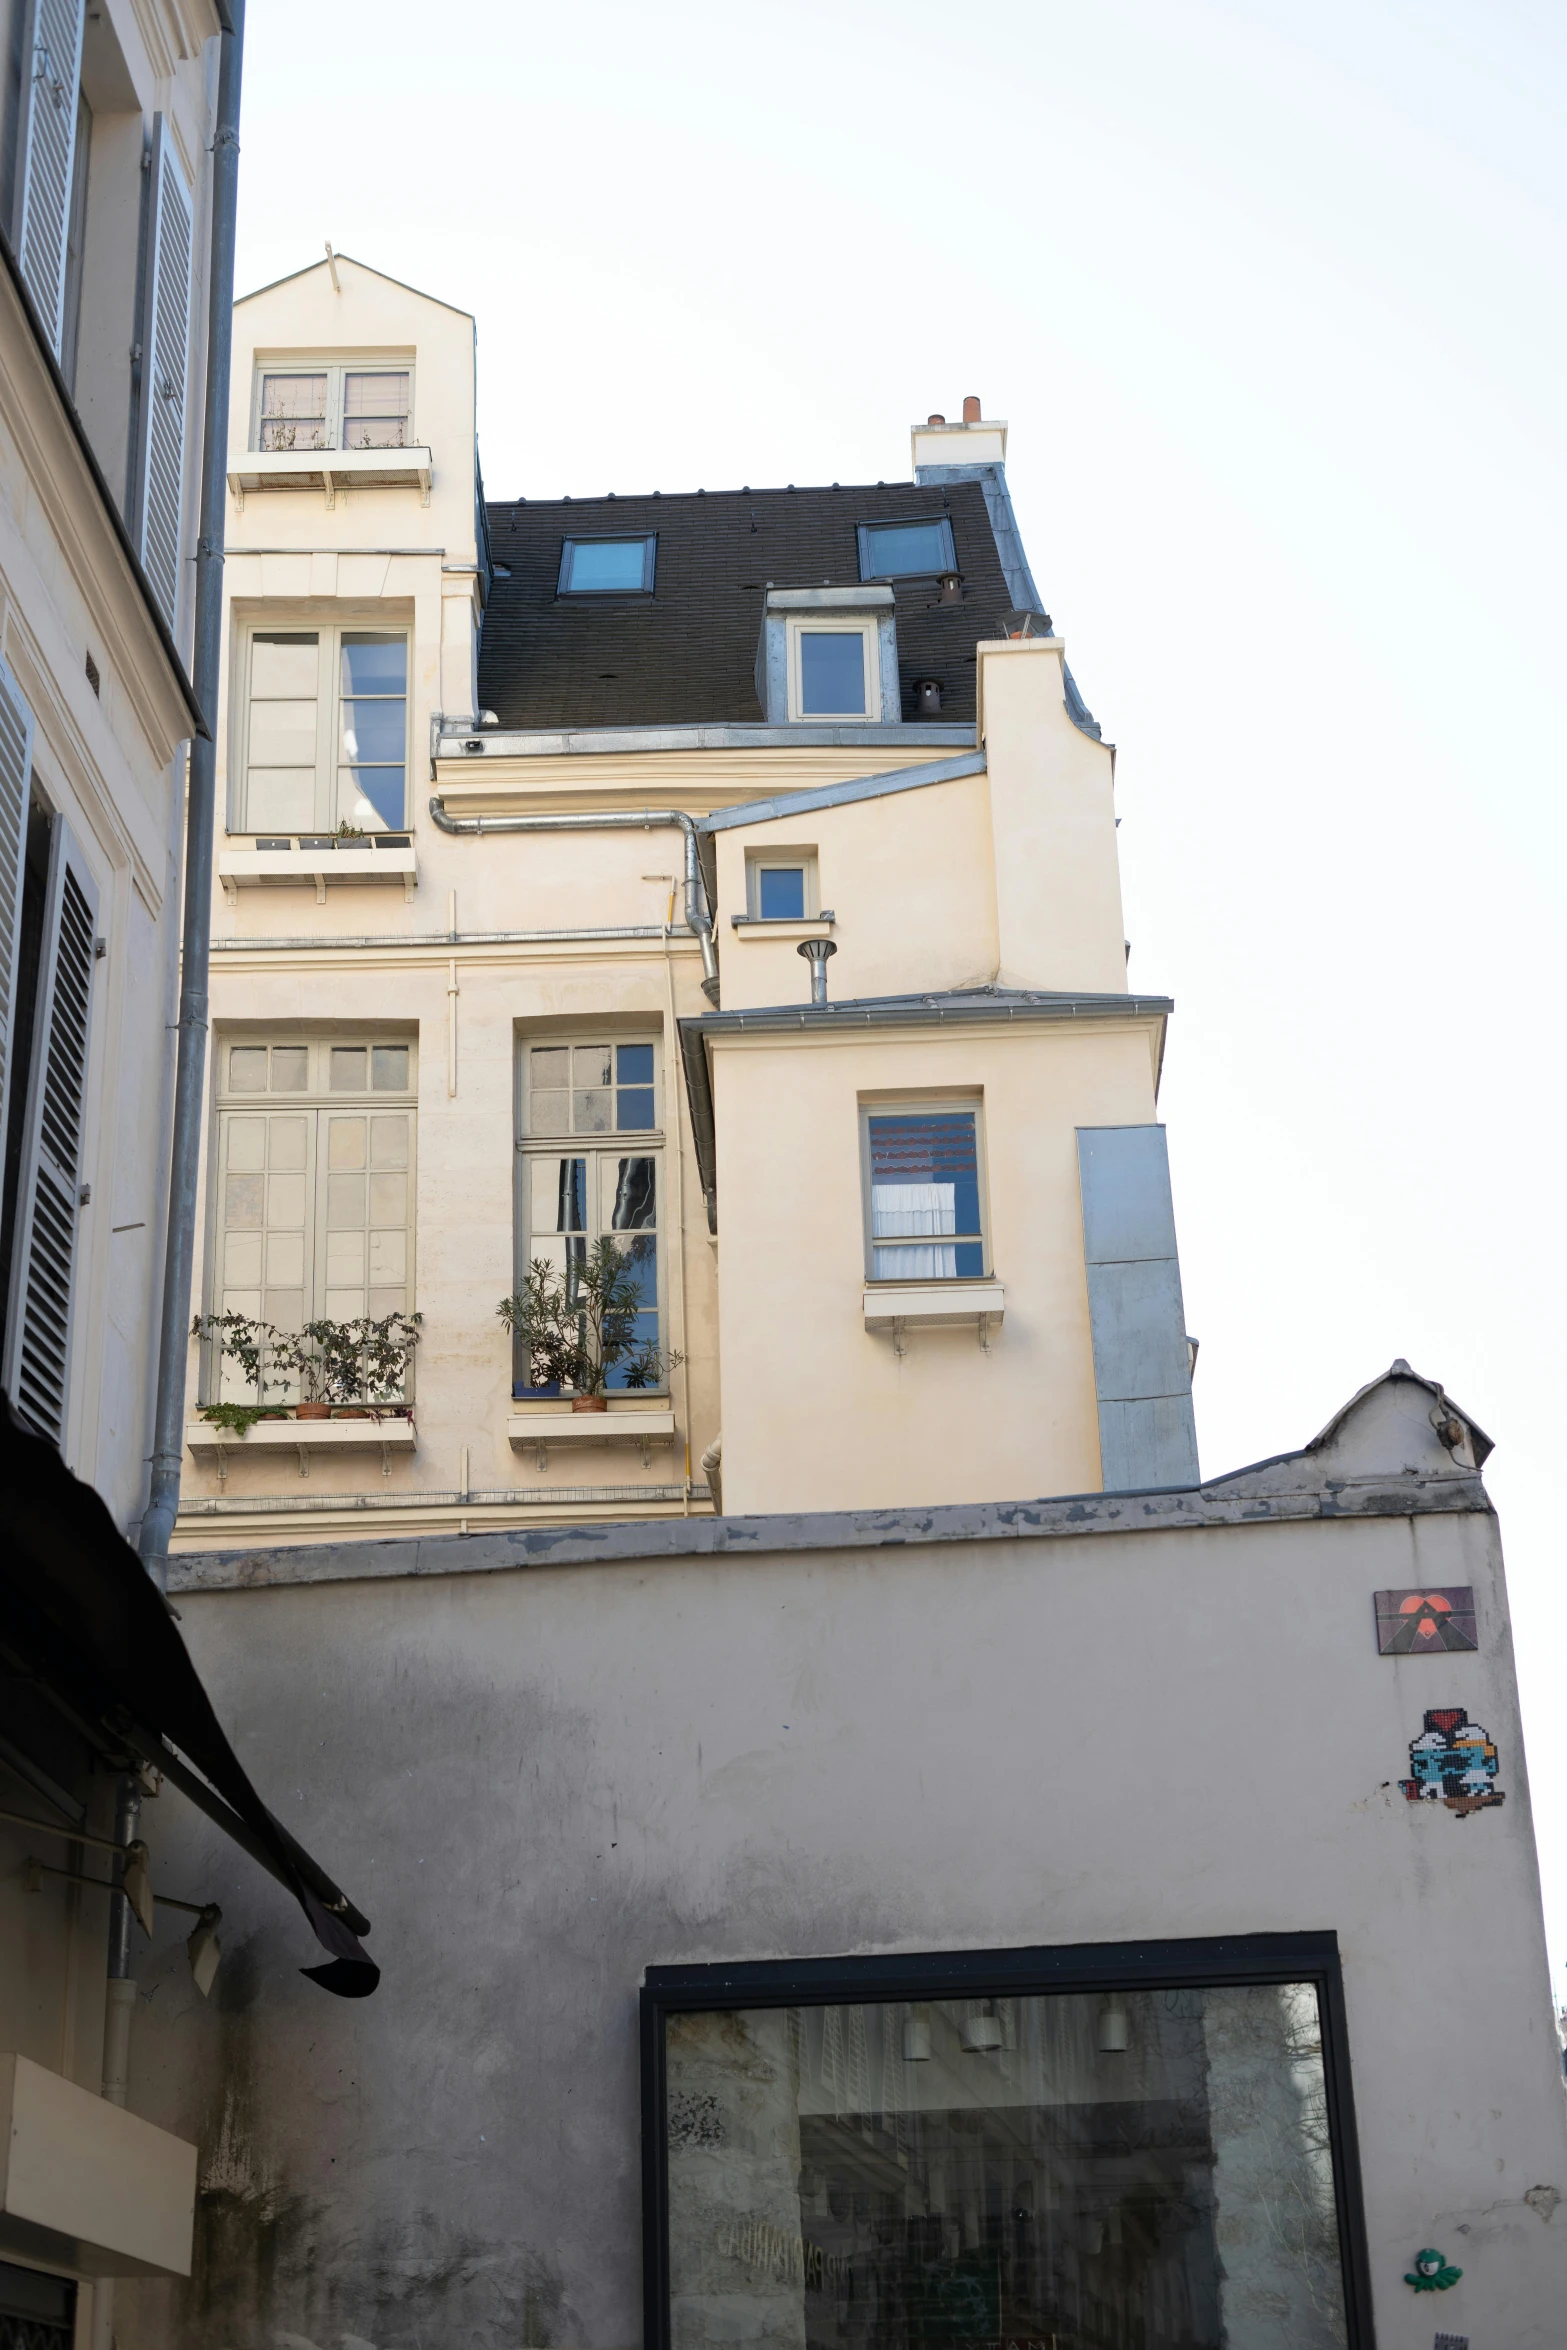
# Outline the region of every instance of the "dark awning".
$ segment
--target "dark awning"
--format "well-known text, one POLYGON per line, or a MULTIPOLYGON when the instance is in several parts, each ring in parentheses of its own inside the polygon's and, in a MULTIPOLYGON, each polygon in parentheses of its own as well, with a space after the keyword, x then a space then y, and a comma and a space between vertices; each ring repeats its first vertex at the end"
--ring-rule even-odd
POLYGON ((172 1613, 95 1491, 70 1473, 51 1444, 27 1430, 0 1397, 0 1640, 48 1699, 102 1752, 143 1759, 155 1766, 295 1897, 329 1960, 301 1971, 337 1995, 360 1998, 375 1990, 380 1971, 358 1942, 370 1923, 266 1808, 232 1750, 183 1643, 172 1613))

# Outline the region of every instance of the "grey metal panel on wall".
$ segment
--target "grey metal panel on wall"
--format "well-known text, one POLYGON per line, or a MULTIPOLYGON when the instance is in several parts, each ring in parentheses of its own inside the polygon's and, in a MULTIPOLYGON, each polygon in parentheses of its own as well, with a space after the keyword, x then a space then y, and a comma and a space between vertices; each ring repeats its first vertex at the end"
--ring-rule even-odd
POLYGON ((1085 1257, 1100 1434, 1102 1485, 1108 1491, 1195 1484, 1199 1474, 1165 1130, 1157 1125, 1077 1130, 1085 1257))

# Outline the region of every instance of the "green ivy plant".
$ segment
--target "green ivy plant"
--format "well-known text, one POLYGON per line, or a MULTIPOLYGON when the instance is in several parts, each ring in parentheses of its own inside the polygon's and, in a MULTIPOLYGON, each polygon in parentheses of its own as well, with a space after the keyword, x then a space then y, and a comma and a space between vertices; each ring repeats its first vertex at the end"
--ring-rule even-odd
POLYGON ((272 1415, 267 1406, 219 1402, 201 1407, 199 1415, 205 1422, 243 1438, 259 1420, 272 1415))
POLYGON ((318 1317, 297 1332, 283 1332, 268 1323, 233 1312, 195 1317, 193 1334, 211 1338, 256 1392, 255 1405, 216 1404, 204 1408, 203 1417, 242 1432, 265 1413, 265 1395, 297 1383, 302 1401, 386 1406, 402 1400, 423 1317, 417 1313, 336 1320, 318 1317))
POLYGON ((496 1310, 526 1358, 533 1386, 556 1384, 585 1396, 602 1395, 611 1372, 623 1366, 628 1388, 656 1387, 685 1358, 637 1334, 636 1317, 643 1304, 640 1270, 652 1248, 651 1240, 637 1239, 628 1250, 610 1236, 602 1236, 563 1268, 535 1258, 528 1267, 521 1288, 498 1303, 496 1310))

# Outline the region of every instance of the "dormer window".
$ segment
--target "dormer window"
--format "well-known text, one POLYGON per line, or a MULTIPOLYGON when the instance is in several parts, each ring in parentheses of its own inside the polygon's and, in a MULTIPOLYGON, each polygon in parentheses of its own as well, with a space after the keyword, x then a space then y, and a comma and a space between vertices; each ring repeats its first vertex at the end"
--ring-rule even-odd
POLYGON ((557 592, 560 597, 599 595, 649 595, 653 592, 657 538, 651 534, 644 536, 604 538, 572 537, 563 541, 557 592))
POLYGON ((404 448, 412 445, 412 371, 407 367, 302 362, 296 365, 265 368, 258 373, 256 429, 252 444, 264 451, 318 451, 328 449, 404 448))
POLYGON ((946 517, 857 526, 861 580, 897 578, 934 577, 957 570, 951 523, 946 517))
POLYGON ((769 588, 765 596, 755 674, 758 700, 769 723, 897 723, 901 716, 893 590, 885 585, 804 589, 769 588))
POLYGON ((873 682, 876 632, 874 622, 854 627, 822 627, 799 623, 790 627, 795 715, 802 717, 865 717, 873 682))

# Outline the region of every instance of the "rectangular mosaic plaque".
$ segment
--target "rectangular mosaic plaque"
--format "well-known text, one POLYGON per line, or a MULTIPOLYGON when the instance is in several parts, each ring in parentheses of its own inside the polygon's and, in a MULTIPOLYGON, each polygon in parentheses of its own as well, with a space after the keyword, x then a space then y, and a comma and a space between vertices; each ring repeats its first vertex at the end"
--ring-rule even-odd
POLYGON ((1374 1593, 1378 1651, 1384 1655, 1434 1655, 1478 1649, 1477 1618, 1472 1586, 1382 1590, 1374 1593))

